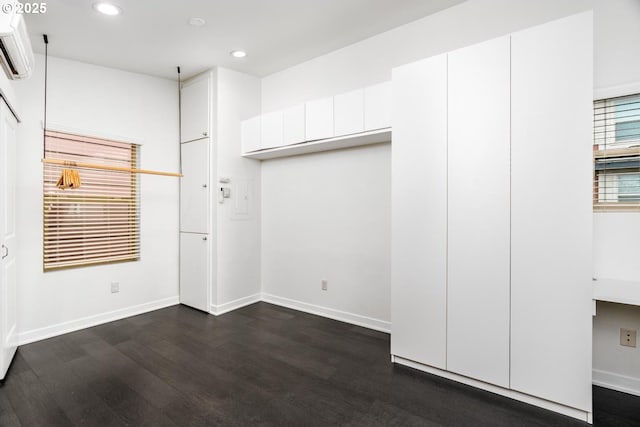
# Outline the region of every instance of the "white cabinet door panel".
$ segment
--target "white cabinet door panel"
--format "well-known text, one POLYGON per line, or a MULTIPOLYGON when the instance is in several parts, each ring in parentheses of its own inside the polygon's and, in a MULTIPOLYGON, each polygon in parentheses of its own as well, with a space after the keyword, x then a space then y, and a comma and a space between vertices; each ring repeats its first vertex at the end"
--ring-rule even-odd
POLYGON ((209 103, 209 76, 208 74, 187 82, 183 84, 181 96, 181 142, 186 142, 207 137, 209 130, 209 103))
POLYGON ((265 149, 278 147, 283 145, 283 115, 282 110, 261 115, 261 121, 260 148, 265 149))
POLYGON ((450 371, 504 387, 509 387, 510 227, 510 186, 509 182, 510 142, 510 76, 509 37, 504 37, 449 53, 448 160, 448 315, 447 366, 450 371))
POLYGON ((257 116, 252 118, 242 121, 241 126, 241 147, 243 154, 261 149, 261 116, 257 116))
POLYGON ((334 110, 333 97, 326 98, 310 101, 305 104, 305 140, 310 141, 330 138, 334 136, 334 110))
POLYGON ((392 164, 392 311, 391 354, 443 369, 446 367, 446 320, 447 182, 447 122, 446 113, 447 91, 447 71, 446 54, 393 69, 393 125, 392 164))
POLYGON ((348 135, 363 132, 364 128, 364 90, 361 89, 338 95, 334 97, 334 136, 348 135))
POLYGON ((209 311, 209 296, 208 267, 210 258, 209 253, 209 236, 206 234, 184 233, 180 233, 180 303, 207 312, 209 311))
POLYGON ((367 131, 391 127, 392 85, 389 81, 364 88, 364 130, 367 131))
POLYGON ((204 139, 181 144, 181 150, 182 170, 183 176, 180 181, 180 231, 196 233, 208 233, 209 229, 209 193, 209 139, 204 139))
POLYGON ((283 110, 283 145, 287 145, 305 142, 305 104, 301 104, 287 109, 283 110))
POLYGON ((592 13, 588 12, 512 34, 512 300, 511 385, 514 390, 591 412, 591 390, 592 320, 591 316, 592 176, 592 108, 593 66, 592 13))

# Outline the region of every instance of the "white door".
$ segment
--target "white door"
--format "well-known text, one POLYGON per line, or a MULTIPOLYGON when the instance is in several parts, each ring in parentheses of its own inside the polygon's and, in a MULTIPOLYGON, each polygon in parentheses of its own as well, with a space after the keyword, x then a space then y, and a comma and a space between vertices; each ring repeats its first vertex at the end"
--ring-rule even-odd
POLYGON ((509 37, 504 37, 449 53, 448 159, 448 307, 447 364, 448 370, 470 377, 505 387, 509 386, 510 242, 510 126, 510 68, 509 37))
POLYGON ((16 216, 15 212, 16 196, 16 120, 3 101, 0 102, 0 174, 2 179, 0 183, 0 242, 1 246, 0 255, 0 336, 1 340, 0 363, 0 379, 4 378, 17 347, 16 332, 17 315, 16 310, 17 300, 16 255, 16 216))
POLYGON ((181 142, 185 142, 199 139, 207 137, 209 132, 209 74, 207 73, 183 84, 181 98, 181 142))
POLYGON ((592 109, 593 65, 592 13, 588 12, 515 33, 512 37, 512 288, 511 388, 524 393, 591 412, 592 301, 592 167, 592 109))
POLYGON ((446 114, 447 92, 447 59, 445 54, 393 69, 393 119, 392 170, 392 291, 391 314, 392 320, 391 353, 398 356, 442 369, 446 369, 446 320, 447 266, 446 262, 447 240, 447 119, 446 114))
POLYGON ((207 312, 209 311, 209 284, 208 275, 209 253, 209 237, 207 234, 185 233, 180 233, 180 303, 207 312))
POLYGON ((209 179, 209 138, 181 144, 181 159, 183 176, 180 181, 180 232, 209 233, 209 202, 210 198, 209 179))

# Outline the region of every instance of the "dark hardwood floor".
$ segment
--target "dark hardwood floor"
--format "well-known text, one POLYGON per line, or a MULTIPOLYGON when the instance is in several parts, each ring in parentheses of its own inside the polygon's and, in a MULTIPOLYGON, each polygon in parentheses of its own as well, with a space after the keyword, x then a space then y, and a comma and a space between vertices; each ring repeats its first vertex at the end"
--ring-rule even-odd
MULTIPOLYGON (((258 303, 216 318, 180 305, 72 333, 21 347, 0 390, 0 426, 124 426, 190 426, 435 426, 439 425, 472 426, 513 426, 586 425, 575 420, 489 393, 389 363, 389 335, 264 303, 258 303)), ((640 426, 640 398, 594 387, 595 425, 640 426)))

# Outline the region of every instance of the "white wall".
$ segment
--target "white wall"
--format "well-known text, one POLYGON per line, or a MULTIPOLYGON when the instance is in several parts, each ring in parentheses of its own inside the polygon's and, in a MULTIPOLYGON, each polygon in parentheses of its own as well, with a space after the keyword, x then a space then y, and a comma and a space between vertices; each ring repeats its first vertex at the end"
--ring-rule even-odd
POLYGON ((332 317, 343 317, 342 313, 351 313, 349 320, 387 330, 390 317, 389 293, 390 289, 391 180, 390 143, 370 146, 266 161, 262 164, 263 199, 262 268, 263 293, 294 301, 278 301, 288 303, 304 303, 332 309, 332 317), (328 291, 321 291, 321 280, 328 280, 328 291))
POLYGON ((593 228, 594 232, 594 277, 640 282, 640 212, 600 212, 594 214, 593 228))
MULTIPOLYGON (((593 322, 593 379, 596 384, 640 395, 640 347, 632 348, 620 346, 619 336, 620 328, 640 330, 640 307, 614 303, 598 302, 593 322)), ((640 212, 600 212, 594 214, 594 277, 633 281, 640 285, 640 212)))
POLYGON ((594 85, 596 89, 608 88, 633 84, 640 85, 640 57, 637 53, 638 44, 640 40, 640 1, 634 0, 595 0, 594 5, 594 48, 595 52, 594 65, 594 85))
MULTIPOLYGON (((262 80, 262 108, 265 113, 310 99, 332 95, 389 79, 393 67, 592 8, 594 12, 594 89, 640 85, 640 56, 636 54, 640 39, 640 2, 633 0, 470 0, 449 9, 266 77, 262 80)), ((348 263, 330 264, 332 250, 342 249, 324 238, 325 231, 334 227, 343 229, 337 219, 323 217, 321 213, 307 208, 304 219, 296 219, 310 226, 305 232, 306 245, 315 246, 313 258, 294 245, 298 241, 276 231, 290 228, 290 203, 270 203, 281 187, 289 188, 292 179, 298 188, 296 206, 315 206, 327 196, 314 171, 323 169, 332 182, 349 182, 356 170, 364 182, 379 182, 385 171, 370 166, 369 147, 349 152, 349 169, 334 169, 334 160, 348 154, 337 152, 332 156, 314 155, 278 161, 263 161, 263 291, 313 304, 351 310, 358 315, 368 315, 388 321, 389 292, 389 279, 382 274, 365 288, 354 278, 344 286, 353 286, 352 291, 337 298, 332 298, 332 288, 325 294, 319 293, 318 275, 346 277, 348 263), (375 312, 364 307, 377 307, 375 312)), ((640 242, 640 213, 594 214, 594 275, 640 281, 640 242)), ((594 323, 594 366, 616 373, 618 366, 631 364, 630 357, 637 357, 637 353, 620 352, 612 331, 604 327, 600 320, 612 317, 616 323, 616 309, 635 322, 640 322, 640 311, 614 306, 605 311, 600 311, 594 323)), ((332 199, 349 198, 351 209, 370 213, 389 209, 389 187, 381 186, 376 201, 352 192, 348 186, 340 185, 333 188, 332 199)), ((379 269, 389 270, 388 248, 383 244, 373 250, 365 243, 355 242, 343 257, 358 264, 364 252, 380 260, 379 269)), ((385 159, 375 159, 381 164, 390 162, 387 152, 385 159)), ((631 372, 640 379, 640 369, 631 372)))
POLYGON ((217 104, 215 108, 217 119, 217 176, 231 178, 230 184, 220 184, 215 177, 217 187, 213 193, 213 203, 217 203, 219 186, 231 186, 231 197, 217 206, 217 290, 214 299, 214 312, 224 311, 232 307, 257 300, 261 289, 260 264, 261 196, 260 173, 260 161, 241 158, 241 145, 240 122, 260 113, 260 79, 249 75, 222 68, 217 68, 217 104), (245 208, 245 193, 248 193, 245 208))
POLYGON ((14 84, 6 75, 3 71, 0 71, 0 95, 7 103, 12 110, 21 118, 20 113, 20 107, 19 102, 15 94, 14 84))
POLYGON ((631 393, 640 396, 640 347, 633 348, 620 346, 620 328, 640 330, 640 307, 606 302, 598 302, 593 324, 593 343, 594 347, 593 368, 593 383, 631 393))
MULTIPOLYGON (((22 122, 18 134, 18 221, 19 244, 18 258, 19 290, 18 325, 21 341, 29 341, 155 306, 177 303, 178 291, 178 179, 147 175, 140 175, 141 205, 141 261, 42 273, 42 136, 44 60, 43 55, 36 55, 36 67, 33 78, 13 84, 21 105, 22 122), (120 281, 120 293, 110 294, 110 281, 120 281)), ((168 80, 49 57, 48 124, 77 130, 90 135, 117 137, 143 144, 140 153, 141 168, 171 171, 179 170, 179 156, 176 83, 168 80)))

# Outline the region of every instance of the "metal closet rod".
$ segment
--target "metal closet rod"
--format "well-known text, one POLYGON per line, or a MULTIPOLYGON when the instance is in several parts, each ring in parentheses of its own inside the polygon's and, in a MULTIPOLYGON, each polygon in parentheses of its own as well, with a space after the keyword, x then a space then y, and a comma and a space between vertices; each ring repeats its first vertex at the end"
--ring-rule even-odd
POLYGON ((183 175, 179 173, 157 171, 141 169, 135 169, 123 167, 102 165, 97 164, 73 162, 62 160, 43 158, 42 162, 46 164, 51 164, 69 167, 75 167, 88 169, 105 170, 142 174, 146 174, 175 177, 183 177, 183 175))

